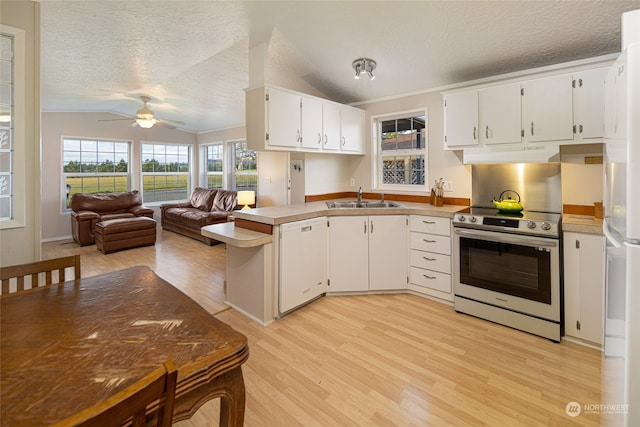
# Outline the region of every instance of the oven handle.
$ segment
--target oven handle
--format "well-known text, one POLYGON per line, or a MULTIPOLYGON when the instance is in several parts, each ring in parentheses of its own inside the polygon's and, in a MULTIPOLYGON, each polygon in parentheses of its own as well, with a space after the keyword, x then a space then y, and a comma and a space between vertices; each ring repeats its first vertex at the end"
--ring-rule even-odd
POLYGON ((557 247, 559 243, 555 240, 547 239, 540 239, 528 236, 518 235, 517 237, 504 233, 473 231, 457 229, 454 229, 454 233, 461 236, 480 239, 489 238, 494 241, 508 243, 523 245, 543 247, 557 247))

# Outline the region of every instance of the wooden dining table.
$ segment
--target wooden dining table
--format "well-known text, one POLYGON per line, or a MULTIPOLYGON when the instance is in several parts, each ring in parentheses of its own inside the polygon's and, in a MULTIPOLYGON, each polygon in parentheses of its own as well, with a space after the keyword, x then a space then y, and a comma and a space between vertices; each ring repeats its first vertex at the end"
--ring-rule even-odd
POLYGON ((220 426, 242 426, 244 418, 245 390, 241 366, 249 356, 247 338, 210 314, 189 297, 143 265, 96 276, 0 296, 0 426, 44 426, 64 418, 105 399, 145 376, 168 360, 173 360, 178 370, 174 422, 191 417, 203 403, 214 398, 221 398, 220 426))

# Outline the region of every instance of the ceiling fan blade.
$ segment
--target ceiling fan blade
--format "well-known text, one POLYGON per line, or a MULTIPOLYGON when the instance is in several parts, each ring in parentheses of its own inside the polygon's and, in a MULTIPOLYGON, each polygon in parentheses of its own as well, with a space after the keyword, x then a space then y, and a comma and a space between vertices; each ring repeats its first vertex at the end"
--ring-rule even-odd
POLYGON ((156 124, 168 129, 176 129, 176 127, 170 124, 163 120, 156 119, 156 124))
POLYGON ((131 120, 135 120, 135 118, 120 118, 118 119, 98 119, 98 121, 114 121, 131 120))
POLYGON ((158 121, 168 123, 166 124, 179 125, 185 125, 185 123, 181 121, 171 120, 166 119, 162 119, 156 118, 158 121))

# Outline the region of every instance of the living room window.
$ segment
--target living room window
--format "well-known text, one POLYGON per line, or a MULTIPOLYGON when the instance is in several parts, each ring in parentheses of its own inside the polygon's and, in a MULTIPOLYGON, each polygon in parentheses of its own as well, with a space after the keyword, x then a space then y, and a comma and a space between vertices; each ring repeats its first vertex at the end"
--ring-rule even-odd
POLYGON ((63 185, 62 194, 64 195, 63 210, 68 210, 72 194, 78 193, 98 193, 120 191, 130 191, 130 159, 131 143, 127 141, 103 140, 84 138, 73 138, 63 137, 63 185))
POLYGON ((232 189, 237 191, 250 190, 257 192, 258 171, 257 168, 257 151, 247 149, 246 140, 230 142, 233 148, 232 151, 232 163, 234 167, 232 177, 232 189))
POLYGON ((189 199, 190 189, 191 149, 190 145, 156 143, 141 143, 142 198, 145 203, 184 200, 189 199))
POLYGON ((13 95, 14 65, 13 67, 14 51, 13 45, 14 39, 10 34, 0 34, 0 221, 8 221, 14 219, 14 144, 13 137, 14 135, 12 118, 14 114, 13 95))
POLYGON ((206 145, 204 150, 206 177, 206 187, 212 189, 224 189, 224 143, 215 143, 217 144, 206 145))
POLYGON ((426 168, 427 162, 427 139, 426 112, 422 110, 374 118, 375 164, 374 168, 376 179, 377 187, 381 189, 426 190, 427 174, 426 168))

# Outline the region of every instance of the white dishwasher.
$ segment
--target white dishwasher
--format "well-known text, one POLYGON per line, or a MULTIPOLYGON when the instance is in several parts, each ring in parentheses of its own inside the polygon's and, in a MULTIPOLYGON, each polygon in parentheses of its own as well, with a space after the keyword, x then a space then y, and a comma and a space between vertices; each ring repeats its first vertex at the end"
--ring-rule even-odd
POLYGON ((327 217, 311 219, 282 224, 280 228, 279 273, 279 313, 285 313, 325 293, 327 289, 327 217))

